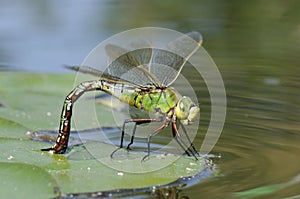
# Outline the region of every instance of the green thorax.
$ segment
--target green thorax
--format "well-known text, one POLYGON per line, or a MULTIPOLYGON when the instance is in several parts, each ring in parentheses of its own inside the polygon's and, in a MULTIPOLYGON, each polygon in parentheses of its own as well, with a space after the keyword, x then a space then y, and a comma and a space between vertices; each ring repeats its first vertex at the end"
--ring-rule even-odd
POLYGON ((120 84, 110 84, 106 82, 103 82, 102 90, 110 94, 124 102, 130 105, 148 112, 160 112, 164 114, 172 114, 174 109, 177 103, 181 96, 175 89, 171 88, 162 88, 164 89, 157 88, 141 89, 133 87, 128 85, 120 84))

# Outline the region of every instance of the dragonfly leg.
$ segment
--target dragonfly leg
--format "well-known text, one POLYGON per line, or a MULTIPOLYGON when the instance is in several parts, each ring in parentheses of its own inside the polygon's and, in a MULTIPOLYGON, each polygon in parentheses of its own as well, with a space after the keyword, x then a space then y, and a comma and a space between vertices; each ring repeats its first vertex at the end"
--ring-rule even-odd
MULTIPOLYGON (((122 129, 121 136, 120 147, 116 149, 112 152, 110 156, 111 156, 111 159, 113 159, 113 155, 119 150, 122 148, 123 148, 123 144, 125 131, 125 127, 126 123, 134 122, 131 120, 133 119, 126 119, 123 124, 122 129)), ((127 147, 127 149, 130 149, 130 145, 133 143, 135 131, 136 131, 136 123, 135 123, 133 131, 131 138, 131 140, 127 147)))
MULTIPOLYGON (((136 129, 136 125, 139 121, 140 120, 145 120, 143 119, 126 119, 123 124, 122 129, 121 140, 120 144, 120 148, 124 147, 123 146, 124 137, 125 133, 125 127, 126 123, 134 122, 135 123, 133 131, 131 138, 131 140, 127 147, 128 150, 131 144, 132 145, 133 142, 136 129)), ((152 121, 148 121, 148 120, 142 123, 148 123, 152 121)))
POLYGON ((160 132, 160 131, 168 126, 169 126, 170 122, 170 120, 167 120, 163 125, 156 129, 150 134, 148 135, 147 148, 147 155, 143 157, 142 161, 145 161, 147 157, 148 158, 150 155, 150 144, 151 138, 160 132))
POLYGON ((43 149, 41 150, 44 151, 50 151, 54 153, 59 153, 59 154, 63 153, 67 150, 69 137, 70 133, 71 123, 72 109, 73 105, 80 96, 84 93, 88 91, 100 90, 102 89, 102 85, 100 81, 96 80, 92 81, 89 81, 83 82, 76 87, 66 96, 62 110, 58 137, 57 136, 56 142, 51 148, 43 149))
MULTIPOLYGON (((163 121, 161 119, 157 119, 153 118, 154 119, 148 118, 134 118, 136 119, 131 119, 127 120, 127 123, 132 122, 136 123, 135 124, 131 138, 130 142, 127 146, 127 149, 130 149, 130 147, 133 143, 136 130, 137 125, 148 123, 155 122, 159 122, 163 121)), ((123 127, 123 131, 122 132, 124 137, 124 131, 125 127, 124 125, 123 127)), ((125 125, 125 121, 124 124, 125 125)))
POLYGON ((136 124, 135 122, 133 131, 130 142, 127 146, 128 151, 129 150, 131 145, 133 144, 135 134, 136 130, 137 122, 136 124))
POLYGON ((125 124, 129 122, 130 122, 130 121, 126 119, 123 124, 122 129, 121 136, 120 147, 118 148, 123 148, 123 143, 125 131, 125 124))
POLYGON ((128 123, 134 122, 135 123, 131 138, 130 142, 127 146, 127 149, 130 149, 130 147, 133 143, 136 130, 136 126, 140 124, 148 123, 153 122, 159 122, 163 121, 161 119, 149 118, 137 118, 133 119, 126 119, 123 124, 121 137, 120 146, 120 147, 113 151, 110 156, 113 160, 113 155, 121 148, 123 148, 123 144, 125 132, 125 125, 128 123))
POLYGON ((172 131, 173 137, 181 148, 183 149, 186 154, 186 155, 191 156, 191 155, 188 151, 187 149, 186 151, 187 147, 187 146, 183 144, 179 141, 179 137, 175 131, 173 127, 172 126, 172 131))
MULTIPOLYGON (((191 153, 193 157, 194 156, 197 161, 198 159, 195 154, 199 154, 198 153, 194 147, 193 151, 194 150, 193 152, 185 143, 181 138, 181 136, 176 125, 176 121, 173 121, 172 124, 172 130, 173 136, 176 141, 185 152, 188 156, 192 156, 190 155, 191 153)), ((190 144, 191 147, 191 142, 185 130, 185 127, 184 129, 185 133, 188 138, 187 139, 189 140, 190 144)))
POLYGON ((189 136, 188 135, 186 130, 183 124, 178 120, 178 122, 180 125, 180 126, 182 129, 191 147, 194 153, 198 155, 199 157, 199 154, 194 145, 191 141, 189 136))

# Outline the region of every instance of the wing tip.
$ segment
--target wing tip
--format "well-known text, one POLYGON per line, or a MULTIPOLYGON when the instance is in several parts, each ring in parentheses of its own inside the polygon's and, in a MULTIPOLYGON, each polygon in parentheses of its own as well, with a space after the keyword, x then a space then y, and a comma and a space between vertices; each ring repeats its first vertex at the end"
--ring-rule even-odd
POLYGON ((201 46, 203 42, 203 38, 202 34, 196 31, 193 31, 186 34, 192 39, 197 42, 199 46, 201 46))

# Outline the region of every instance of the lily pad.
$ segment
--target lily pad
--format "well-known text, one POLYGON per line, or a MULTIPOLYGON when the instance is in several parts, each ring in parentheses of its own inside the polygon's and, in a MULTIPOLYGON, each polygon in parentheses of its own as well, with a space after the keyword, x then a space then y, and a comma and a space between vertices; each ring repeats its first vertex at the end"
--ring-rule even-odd
POLYGON ((64 97, 73 87, 72 82, 73 75, 46 75, 31 73, 1 72, 0 75, 0 85, 5 85, 0 87, 0 102, 5 106, 0 109, 1 117, 15 122, 32 129, 50 129, 57 128, 59 112, 60 112, 64 97))
POLYGON ((31 141, 31 140, 13 140, 0 139, 1 149, 0 158, 1 162, 12 163, 29 164, 44 168, 51 176, 55 178, 60 188, 63 193, 75 192, 83 192, 100 191, 125 188, 138 188, 161 185, 173 182, 179 178, 196 175, 206 168, 204 159, 196 161, 193 157, 179 156, 170 154, 164 155, 152 155, 150 159, 142 162, 141 159, 145 153, 141 152, 131 152, 135 158, 125 159, 121 160, 117 157, 113 159, 104 151, 109 151, 108 148, 113 149, 113 146, 101 142, 93 143, 87 143, 86 145, 92 145, 97 148, 99 152, 104 156, 103 159, 96 159, 82 146, 73 147, 69 154, 64 155, 50 154, 46 152, 42 152, 38 149, 48 147, 47 143, 31 141), (157 170, 149 167, 161 167, 161 162, 169 162, 169 164, 163 168, 157 170), (156 171, 141 173, 141 169, 147 171, 150 169, 156 171))
POLYGON ((4 198, 47 198, 54 197, 59 195, 59 189, 55 179, 46 171, 39 167, 22 163, 5 163, 1 162, 0 165, 1 186, 0 187, 1 196, 4 198))
MULTIPOLYGON (((68 153, 60 155, 40 151, 40 149, 50 147, 56 134, 42 134, 48 139, 32 139, 32 134, 39 134, 41 128, 55 130, 58 126, 60 112, 64 97, 72 88, 72 75, 66 74, 60 75, 54 74, 48 75, 40 74, 18 73, 5 72, 0 74, 0 85, 6 85, 0 89, 0 101, 3 105, 0 109, 0 166, 1 180, 6 183, 0 189, 1 195, 6 197, 17 198, 19 193, 23 196, 34 198, 45 198, 54 197, 59 193, 54 190, 59 190, 62 194, 72 193, 95 192, 111 190, 129 189, 133 192, 139 188, 161 186, 189 176, 194 176, 206 169, 205 159, 199 158, 196 162, 194 157, 190 157, 166 153, 158 154, 154 153, 145 161, 141 161, 146 153, 142 150, 119 150, 111 160, 110 154, 117 148, 110 143, 105 143, 94 134, 97 139, 80 137, 74 137, 68 153), (19 192, 14 196, 7 190, 13 190, 17 188, 19 192)), ((96 109, 99 113, 98 118, 106 120, 108 124, 114 124, 113 118, 106 115, 106 107, 96 104, 96 109)), ((104 128, 101 130, 120 135, 120 129, 104 128)), ((86 126, 90 126, 91 120, 86 120, 86 126)), ((83 98, 81 102, 86 102, 90 98, 83 98)))
POLYGON ((0 118, 0 138, 11 138, 9 139, 15 138, 17 139, 28 138, 28 136, 26 136, 26 134, 29 130, 28 128, 17 123, 13 121, 2 118, 0 118))

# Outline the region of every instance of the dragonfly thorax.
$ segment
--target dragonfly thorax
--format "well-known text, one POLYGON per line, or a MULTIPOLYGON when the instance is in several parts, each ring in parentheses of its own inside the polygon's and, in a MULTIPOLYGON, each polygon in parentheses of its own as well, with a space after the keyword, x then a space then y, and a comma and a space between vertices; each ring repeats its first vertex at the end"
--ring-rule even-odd
POLYGON ((200 109, 189 97, 183 96, 178 102, 176 107, 175 108, 175 114, 176 118, 180 120, 184 125, 192 124, 200 113, 200 109))

